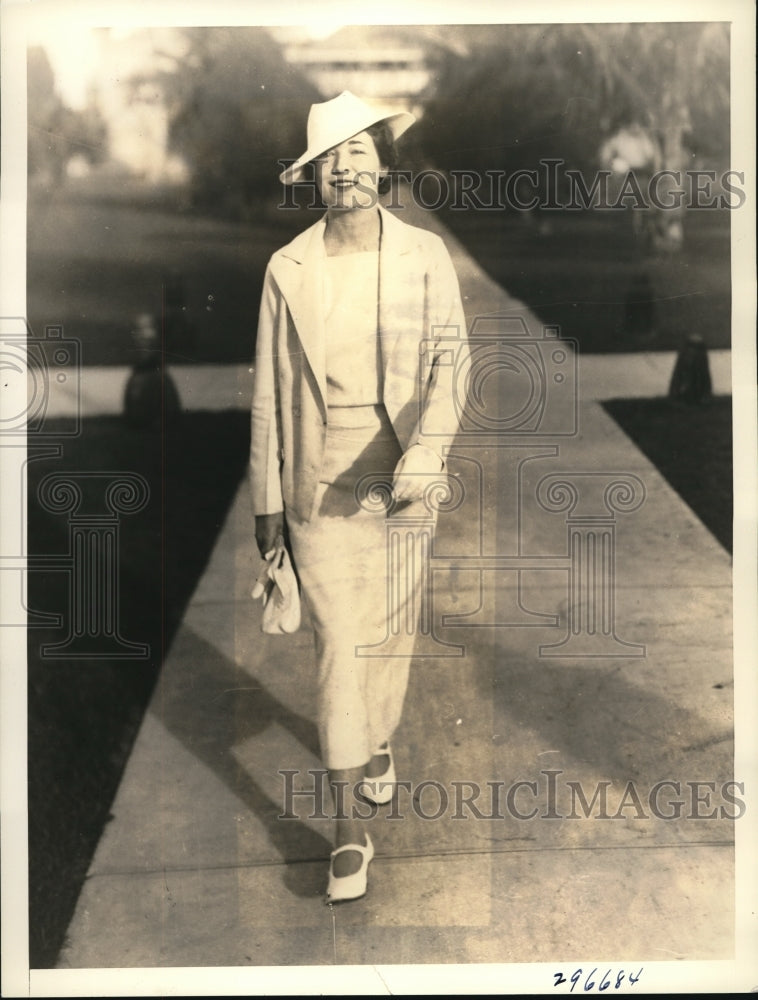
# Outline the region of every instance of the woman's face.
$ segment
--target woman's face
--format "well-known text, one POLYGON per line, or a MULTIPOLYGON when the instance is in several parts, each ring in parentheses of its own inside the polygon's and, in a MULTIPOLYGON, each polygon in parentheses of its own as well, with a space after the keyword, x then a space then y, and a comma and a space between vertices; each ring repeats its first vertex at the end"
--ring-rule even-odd
POLYGON ((328 208, 340 210, 371 208, 377 206, 378 196, 377 186, 380 178, 387 173, 380 161, 372 137, 365 132, 361 132, 322 154, 315 162, 316 179, 322 199, 328 208))

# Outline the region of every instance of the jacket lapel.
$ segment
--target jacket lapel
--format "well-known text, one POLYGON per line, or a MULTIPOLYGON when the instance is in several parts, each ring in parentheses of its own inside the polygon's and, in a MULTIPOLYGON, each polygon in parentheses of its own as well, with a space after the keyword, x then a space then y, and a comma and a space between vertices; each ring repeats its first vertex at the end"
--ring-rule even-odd
POLYGON ((403 339, 403 332, 411 332, 415 335, 413 351, 418 351, 418 343, 423 331, 425 290, 423 272, 419 273, 419 259, 413 252, 417 244, 413 228, 401 222, 387 210, 381 208, 382 232, 380 256, 379 323, 385 383, 396 374, 392 361, 394 355, 403 339))
POLYGON ((323 406, 326 410, 326 348, 324 320, 324 287, 325 253, 324 240, 325 220, 323 219, 301 234, 277 254, 272 270, 285 300, 307 359, 321 394, 323 406))

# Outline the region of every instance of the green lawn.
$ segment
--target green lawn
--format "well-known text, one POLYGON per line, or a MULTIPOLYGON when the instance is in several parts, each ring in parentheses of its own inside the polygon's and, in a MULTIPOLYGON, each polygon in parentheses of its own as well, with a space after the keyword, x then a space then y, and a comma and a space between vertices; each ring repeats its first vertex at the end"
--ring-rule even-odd
POLYGON ((130 333, 135 315, 146 312, 162 317, 164 286, 178 281, 183 291, 185 331, 180 336, 169 336, 166 359, 172 364, 225 362, 249 363, 253 356, 262 277, 270 254, 305 225, 299 213, 285 212, 254 226, 186 213, 166 198, 152 200, 146 188, 141 198, 120 199, 113 193, 94 198, 71 184, 51 198, 30 199, 28 210, 28 317, 35 334, 42 335, 45 325, 63 324, 66 336, 81 340, 83 365, 133 364, 136 356, 130 333))
POLYGON ((691 405, 667 398, 614 400, 605 403, 606 409, 658 469, 727 550, 732 553, 732 517, 733 497, 732 474, 732 397, 715 397, 701 405, 691 405))
MULTIPOLYGON (((33 330, 40 335, 48 324, 64 324, 66 336, 81 339, 83 364, 130 364, 136 359, 130 333, 133 317, 142 311, 162 315, 164 285, 178 280, 184 292, 184 329, 167 340, 169 362, 249 362, 252 357, 263 271, 271 253, 320 216, 319 210, 280 211, 272 194, 262 199, 266 208, 258 222, 233 222, 183 211, 177 200, 136 187, 126 195, 102 189, 95 196, 82 181, 69 184, 51 197, 30 197, 28 213, 28 311, 33 330)), ((446 211, 440 216, 487 272, 516 298, 526 303, 545 323, 560 325, 563 335, 577 340, 583 353, 677 349, 687 334, 700 333, 709 348, 730 347, 730 219, 728 211, 690 211, 685 221, 685 242, 681 253, 651 257, 642 253, 632 238, 630 216, 610 211, 543 213, 548 230, 528 224, 525 214, 505 211, 446 211)))
POLYGON ((689 334, 700 334, 709 348, 730 348, 731 335, 730 215, 728 211, 690 211, 685 221, 685 241, 680 253, 651 256, 642 252, 633 239, 629 217, 615 212, 542 213, 547 231, 527 223, 524 214, 488 211, 447 212, 443 218, 482 267, 515 297, 525 302, 544 323, 560 325, 562 336, 578 340, 582 354, 678 349, 689 334))

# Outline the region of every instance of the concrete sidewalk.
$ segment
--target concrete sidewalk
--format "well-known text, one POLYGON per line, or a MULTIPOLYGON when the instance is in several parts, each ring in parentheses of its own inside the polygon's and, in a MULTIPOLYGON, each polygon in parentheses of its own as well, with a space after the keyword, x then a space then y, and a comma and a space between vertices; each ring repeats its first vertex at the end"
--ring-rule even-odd
MULTIPOLYGON (((282 819, 288 770, 298 791, 312 790, 320 764, 313 715, 312 635, 307 622, 294 637, 270 637, 260 633, 260 610, 248 596, 258 568, 248 503, 248 484, 243 482, 167 657, 78 903, 59 968, 568 962, 581 956, 604 962, 730 959, 734 945, 734 812, 723 787, 733 776, 730 557, 596 401, 613 395, 659 395, 671 372, 657 361, 641 358, 627 384, 614 358, 580 359, 579 430, 575 436, 458 445, 450 464, 466 488, 466 511, 441 516, 433 581, 435 633, 446 646, 413 666, 405 713, 394 744, 399 777, 414 785, 367 821, 376 849, 366 898, 334 908, 322 903, 333 822, 313 816, 313 796, 294 799, 294 819, 282 819), (611 655, 551 656, 585 601, 566 566, 570 510, 535 500, 549 474, 604 489, 612 479, 626 482, 604 524, 616 547, 605 609, 619 641, 611 655), (516 561, 499 571, 467 567, 465 558, 489 548, 516 561), (636 510, 629 493, 641 484, 644 501, 636 510), (592 795, 604 788, 607 809, 592 795)), ((454 248, 470 315, 515 308, 513 302, 454 248)), ((506 384, 493 378, 487 387, 492 407, 501 405, 506 384)))

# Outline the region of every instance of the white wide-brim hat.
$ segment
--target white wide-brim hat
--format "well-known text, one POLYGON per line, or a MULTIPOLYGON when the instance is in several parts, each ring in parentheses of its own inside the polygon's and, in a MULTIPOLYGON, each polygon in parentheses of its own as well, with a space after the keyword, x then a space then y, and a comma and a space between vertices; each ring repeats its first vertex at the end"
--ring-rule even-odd
POLYGON ((279 179, 283 184, 291 184, 301 179, 304 166, 318 156, 380 121, 386 121, 395 140, 415 122, 415 116, 408 112, 395 113, 370 106, 347 90, 327 102, 314 104, 310 108, 307 125, 307 149, 295 162, 281 173, 279 179))

